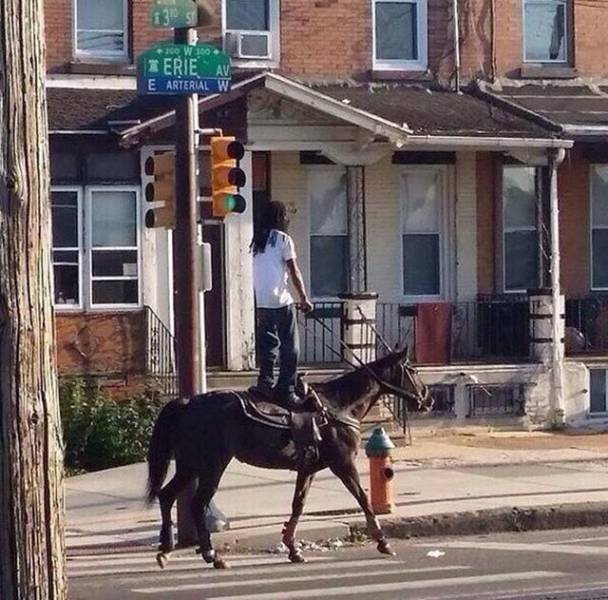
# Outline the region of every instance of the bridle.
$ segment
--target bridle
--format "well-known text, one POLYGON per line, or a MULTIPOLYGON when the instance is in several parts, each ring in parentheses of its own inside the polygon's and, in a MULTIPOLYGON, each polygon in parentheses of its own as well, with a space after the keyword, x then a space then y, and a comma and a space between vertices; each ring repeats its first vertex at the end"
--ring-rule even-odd
MULTIPOLYGON (((416 369, 409 362, 406 357, 405 362, 401 362, 397 365, 400 370, 399 384, 397 385, 387 381, 376 373, 358 356, 350 349, 342 339, 338 338, 338 342, 347 353, 355 359, 358 364, 355 364, 343 355, 341 355, 330 346, 326 344, 328 349, 338 356, 351 367, 355 369, 359 367, 364 369, 380 386, 387 394, 391 394, 405 399, 409 399, 416 402, 419 410, 423 410, 424 402, 429 398, 429 392, 427 387, 423 383, 424 389, 424 395, 420 393, 415 394, 405 389, 405 381, 408 374, 417 373, 416 369)), ((314 320, 323 328, 327 331, 333 334, 333 331, 320 319, 311 311, 307 315, 314 320)), ((392 351, 388 345, 384 342, 388 349, 392 351)), ((413 383, 414 380, 410 375, 410 379, 413 383)), ((306 328, 306 324, 302 325, 306 328)))

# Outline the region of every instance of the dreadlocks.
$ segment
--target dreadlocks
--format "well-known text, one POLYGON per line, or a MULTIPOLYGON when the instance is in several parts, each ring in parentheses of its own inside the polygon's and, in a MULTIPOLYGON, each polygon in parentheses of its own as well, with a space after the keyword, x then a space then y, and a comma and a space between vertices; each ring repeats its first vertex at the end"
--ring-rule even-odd
POLYGON ((250 248, 254 254, 263 253, 269 241, 273 247, 276 243, 276 236, 270 237, 272 228, 286 233, 288 228, 289 221, 288 220, 286 207, 282 202, 276 201, 271 201, 266 204, 261 223, 254 235, 250 248))

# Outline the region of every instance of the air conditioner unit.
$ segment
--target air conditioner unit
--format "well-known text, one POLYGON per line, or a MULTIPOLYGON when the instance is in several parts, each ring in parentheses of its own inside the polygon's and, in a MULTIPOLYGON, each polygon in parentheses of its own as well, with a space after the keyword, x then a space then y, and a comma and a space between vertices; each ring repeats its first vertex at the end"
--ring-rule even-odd
POLYGON ((226 31, 224 43, 225 51, 232 57, 238 59, 256 59, 267 60, 271 58, 271 36, 270 32, 234 31, 226 31))

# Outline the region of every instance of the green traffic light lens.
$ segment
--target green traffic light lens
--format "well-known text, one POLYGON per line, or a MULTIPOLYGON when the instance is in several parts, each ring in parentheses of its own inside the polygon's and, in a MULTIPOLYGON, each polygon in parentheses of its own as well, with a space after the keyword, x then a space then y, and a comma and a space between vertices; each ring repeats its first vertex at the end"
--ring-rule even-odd
POLYGON ((245 200, 242 195, 234 194, 226 197, 226 204, 227 212, 242 213, 246 210, 246 204, 245 200))

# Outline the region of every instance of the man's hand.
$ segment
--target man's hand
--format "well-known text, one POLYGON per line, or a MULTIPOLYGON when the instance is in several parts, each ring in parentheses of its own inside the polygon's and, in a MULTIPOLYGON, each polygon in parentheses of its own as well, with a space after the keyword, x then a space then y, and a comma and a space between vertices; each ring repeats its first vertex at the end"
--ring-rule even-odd
POLYGON ((298 305, 299 309, 306 313, 311 312, 313 309, 313 305, 307 297, 303 297, 298 305))

